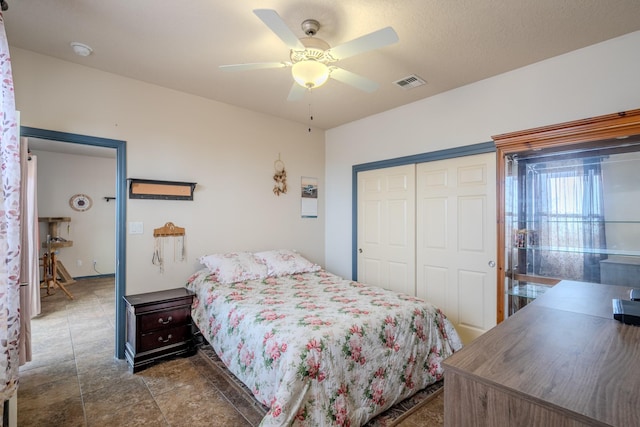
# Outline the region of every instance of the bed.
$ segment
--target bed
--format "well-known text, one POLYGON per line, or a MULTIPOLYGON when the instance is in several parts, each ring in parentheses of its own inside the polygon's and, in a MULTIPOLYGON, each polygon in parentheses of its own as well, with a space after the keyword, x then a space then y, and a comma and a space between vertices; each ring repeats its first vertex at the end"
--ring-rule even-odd
POLYGON ((455 329, 439 309, 424 300, 341 278, 324 270, 289 249, 255 253, 234 253, 209 255, 200 259, 206 267, 189 277, 186 287, 195 293, 192 314, 193 321, 230 371, 250 389, 258 401, 269 408, 260 426, 319 425, 360 426, 383 411, 443 377, 442 361, 462 347, 455 329))

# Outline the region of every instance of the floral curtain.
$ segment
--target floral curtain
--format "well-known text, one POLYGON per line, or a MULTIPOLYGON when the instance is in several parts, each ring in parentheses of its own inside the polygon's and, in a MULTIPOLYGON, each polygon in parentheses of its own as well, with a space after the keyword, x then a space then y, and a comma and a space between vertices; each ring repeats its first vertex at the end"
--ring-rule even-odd
POLYGON ((0 257, 2 257, 0 265, 0 397, 5 401, 12 397, 17 388, 18 380, 19 355, 18 345, 20 328, 19 316, 20 295, 19 286, 20 264, 20 166, 19 133, 15 102, 10 57, 3 16, 0 14, 0 152, 0 176, 2 187, 0 194, 0 257))

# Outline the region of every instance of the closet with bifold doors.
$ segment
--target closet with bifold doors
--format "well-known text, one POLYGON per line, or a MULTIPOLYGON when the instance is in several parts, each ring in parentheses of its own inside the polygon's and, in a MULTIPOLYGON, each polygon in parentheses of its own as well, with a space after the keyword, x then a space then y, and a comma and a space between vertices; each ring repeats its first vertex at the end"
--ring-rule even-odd
POLYGON ((426 299, 444 311, 448 318, 452 320, 464 342, 470 341, 495 325, 495 255, 495 154, 492 150, 484 153, 424 162, 364 170, 357 173, 357 280, 426 299))

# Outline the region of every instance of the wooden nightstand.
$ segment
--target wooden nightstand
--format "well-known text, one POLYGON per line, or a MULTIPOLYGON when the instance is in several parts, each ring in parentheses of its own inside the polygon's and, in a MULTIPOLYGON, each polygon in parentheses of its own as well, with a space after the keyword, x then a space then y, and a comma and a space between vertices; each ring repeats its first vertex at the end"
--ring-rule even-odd
POLYGON ((161 359, 174 356, 194 354, 196 349, 194 345, 191 315, 191 307, 193 299, 193 293, 185 288, 178 288, 169 290, 126 296, 123 298, 127 305, 127 340, 125 348, 125 356, 133 371, 136 372, 161 359))

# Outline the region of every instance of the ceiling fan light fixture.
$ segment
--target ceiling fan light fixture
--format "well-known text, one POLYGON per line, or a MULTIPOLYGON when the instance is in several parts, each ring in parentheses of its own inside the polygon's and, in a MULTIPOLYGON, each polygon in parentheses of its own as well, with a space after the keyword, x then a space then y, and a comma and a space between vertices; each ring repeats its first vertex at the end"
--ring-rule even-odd
POLYGON ((326 64, 313 60, 306 60, 304 61, 296 62, 292 67, 292 75, 294 79, 300 86, 310 89, 319 87, 327 81, 329 77, 329 69, 326 64))

